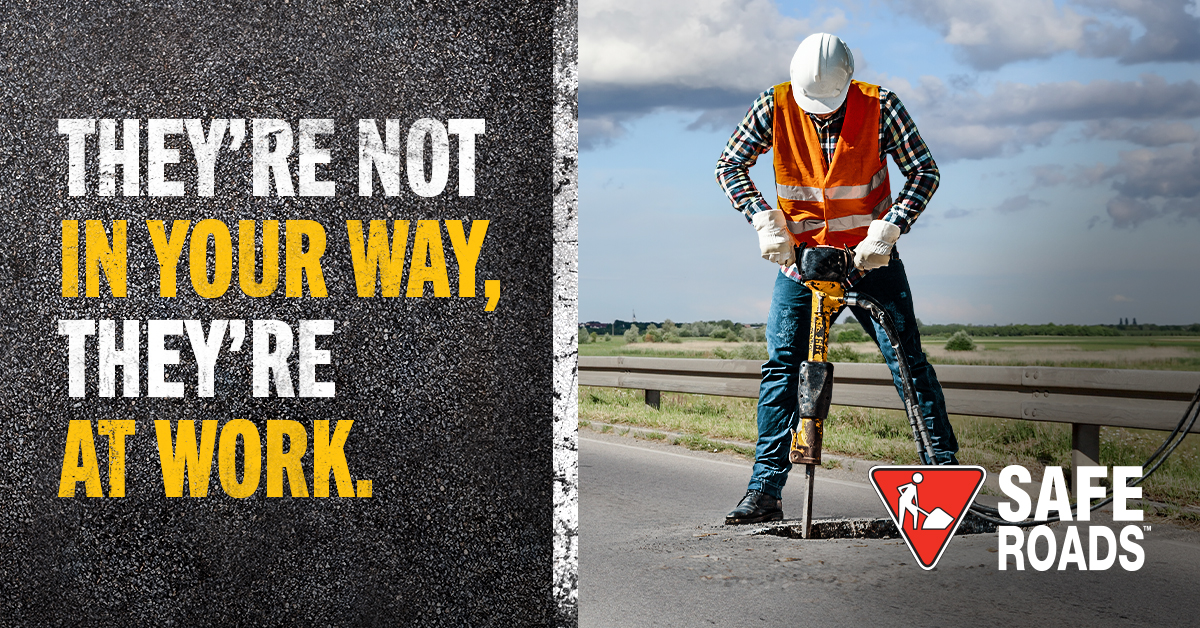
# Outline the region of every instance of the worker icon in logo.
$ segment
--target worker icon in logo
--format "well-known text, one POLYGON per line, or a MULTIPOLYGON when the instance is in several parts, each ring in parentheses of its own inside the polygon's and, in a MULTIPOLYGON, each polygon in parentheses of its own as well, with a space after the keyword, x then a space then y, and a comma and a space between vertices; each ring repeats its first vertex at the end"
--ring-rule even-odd
POLYGON ((915 471, 912 476, 912 481, 897 488, 899 492, 899 499, 897 512, 898 516, 898 527, 903 529, 906 513, 912 516, 912 530, 943 530, 953 523, 954 518, 940 508, 934 508, 931 513, 919 508, 917 487, 924 479, 923 474, 915 471), (926 515, 925 521, 918 527, 918 513, 926 515))
POLYGON ((910 514, 912 518, 912 529, 917 530, 919 506, 918 508, 917 485, 923 481, 923 475, 919 472, 914 472, 912 478, 912 482, 902 485, 898 489, 900 494, 898 507, 899 523, 899 527, 903 529, 906 513, 910 514))

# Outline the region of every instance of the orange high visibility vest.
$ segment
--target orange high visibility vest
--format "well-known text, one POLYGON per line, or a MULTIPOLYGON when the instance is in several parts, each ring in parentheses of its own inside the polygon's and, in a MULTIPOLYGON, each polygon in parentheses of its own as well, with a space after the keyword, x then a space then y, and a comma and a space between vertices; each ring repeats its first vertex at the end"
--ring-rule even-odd
POLYGON ((881 160, 879 147, 880 107, 878 86, 852 80, 847 98, 845 117, 831 165, 826 165, 820 141, 812 122, 792 97, 790 82, 774 87, 773 134, 774 165, 778 202, 777 207, 783 211, 794 242, 811 246, 817 244, 854 247, 865 238, 870 222, 886 214, 892 203, 887 166, 881 160))

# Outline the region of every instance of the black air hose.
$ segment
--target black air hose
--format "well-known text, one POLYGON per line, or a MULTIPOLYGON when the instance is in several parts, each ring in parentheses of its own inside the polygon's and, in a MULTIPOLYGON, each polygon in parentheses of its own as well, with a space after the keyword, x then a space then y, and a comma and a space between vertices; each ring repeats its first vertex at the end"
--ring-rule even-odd
MULTIPOLYGON (((1163 443, 1146 461, 1142 467, 1153 465, 1138 478, 1126 483, 1130 487, 1138 485, 1156 471, 1183 441, 1200 417, 1200 408, 1196 405, 1200 397, 1200 388, 1198 388, 1178 424, 1163 443)), ((1050 517, 1044 520, 1027 520, 1019 522, 1012 522, 1001 518, 998 509, 979 504, 972 504, 971 511, 974 515, 985 521, 999 525, 1030 527, 1060 521, 1060 516, 1050 517)), ((1106 498, 1090 507, 1091 512, 1111 503, 1114 499, 1109 488, 1106 498)), ((1078 513, 1078 503, 1070 505, 1072 513, 1078 513)))
POLYGON ((930 465, 936 463, 930 438, 923 419, 920 415, 919 406, 908 365, 896 331, 888 314, 877 301, 867 295, 855 292, 847 292, 844 297, 846 305, 862 307, 883 329, 890 345, 898 358, 898 368, 904 394, 905 408, 919 453, 926 456, 930 465))
MULTIPOLYGON (((905 407, 919 452, 925 454, 931 463, 935 460, 927 429, 921 416, 907 361, 890 317, 878 302, 866 295, 855 292, 846 292, 845 305, 861 307, 882 327, 897 358, 904 396, 905 407)), ((1200 388, 1198 388, 1179 422, 1171 433, 1155 452, 1151 454, 1142 467, 1150 466, 1149 470, 1144 472, 1142 476, 1129 482, 1126 486, 1136 486, 1156 471, 1183 441, 1195 425, 1200 415, 1200 388)), ((1025 527, 1029 527, 1060 521, 1059 515, 1045 520, 1028 520, 1020 522, 1011 522, 1001 518, 998 509, 980 504, 973 504, 970 510, 977 517, 992 524, 1025 527)), ((1091 506, 1092 512, 1114 501, 1110 489, 1105 499, 1091 506)), ((1078 504, 1072 504, 1071 512, 1077 512, 1078 504)))

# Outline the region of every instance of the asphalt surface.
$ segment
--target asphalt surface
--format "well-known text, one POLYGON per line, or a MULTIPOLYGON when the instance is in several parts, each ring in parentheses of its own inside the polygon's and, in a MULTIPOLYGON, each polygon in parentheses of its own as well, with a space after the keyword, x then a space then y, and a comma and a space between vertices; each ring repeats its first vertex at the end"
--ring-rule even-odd
MULTIPOLYGON (((553 410, 553 190, 572 186, 574 170, 553 169, 554 2, 384 4, 367 0, 274 2, 149 0, 0 2, 0 369, 0 628, 40 626, 499 626, 554 625, 553 410), (302 452, 304 492, 315 496, 315 421, 355 421, 344 448, 351 478, 374 482, 370 498, 267 497, 265 462, 257 494, 241 499, 225 493, 214 462, 205 496, 166 498, 155 421, 217 420, 220 429, 232 419, 248 419, 264 436, 269 420, 297 421, 308 432, 290 446, 302 452), (194 353, 184 336, 168 336, 166 350, 179 352, 165 379, 185 385, 182 398, 149 398, 148 320, 244 321, 335 321, 335 333, 317 340, 332 362, 318 366, 316 380, 336 383, 335 398, 255 397, 252 389, 252 336, 241 350, 220 341, 213 397, 199 397, 194 353), (423 296, 358 297, 348 221, 389 220, 396 253, 417 268, 429 258, 414 239, 418 221, 490 220, 475 271, 476 296, 464 297, 448 229, 429 264, 448 258, 450 297, 419 281, 423 296), (474 196, 461 196, 459 135, 452 135, 446 189, 423 197, 409 185, 406 150, 398 190, 359 195, 359 120, 370 119, 394 147, 422 120, 485 119, 487 130, 476 138, 474 196), (58 497, 71 421, 132 420, 137 431, 126 440, 125 497, 58 497), (67 340, 57 333, 59 320, 143 321, 138 389, 100 397, 97 337, 86 340, 86 397, 69 397, 67 340), (308 269, 302 296, 287 296, 287 237, 279 245, 280 278, 270 296, 247 296, 240 280, 258 272, 238 244, 257 237, 256 261, 270 254, 253 230, 239 231, 240 220, 280 222, 312 220, 326 231, 320 270, 328 295, 314 289, 315 268, 308 269), (126 294, 115 296, 105 273, 97 297, 63 296, 63 221, 99 221, 109 233, 126 223, 126 294), (164 143, 179 159, 163 167, 166 179, 183 183, 183 197, 149 195, 151 119, 198 119, 211 138, 214 120, 245 120, 246 138, 236 147, 227 133, 216 158, 213 196, 201 196, 195 153, 186 134, 170 134, 164 143), (58 119, 140 120, 140 141, 121 145, 139 158, 117 168, 119 196, 100 195, 100 125, 84 142, 85 196, 70 196, 68 136, 58 132, 58 119), (147 220, 189 223, 193 246, 200 221, 221 220, 232 234, 231 255, 205 254, 207 269, 192 268, 188 253, 177 263, 176 296, 160 297, 160 267, 147 220), (254 195, 253 120, 283 120, 291 130, 287 174, 297 195, 254 195), (330 119, 335 130, 315 142, 330 153, 315 178, 335 184, 334 196, 303 196, 299 127, 302 119, 330 119), (218 261, 239 274, 219 297, 201 296, 190 279, 211 272, 218 288, 218 261), (502 282, 496 310, 485 312, 484 281, 502 282), (124 196, 126 174, 139 194, 124 196)), ((105 437, 96 436, 102 486, 111 487, 105 437)), ((269 144, 285 153, 282 130, 269 144)))
MULTIPOLYGON (((729 455, 692 452, 684 448, 586 431, 580 433, 580 626, 869 626, 997 625, 1012 626, 1194 626, 1200 607, 1194 588, 1200 580, 1200 534, 1155 522, 1141 543, 1147 556, 1142 570, 1127 573, 1118 566, 1103 572, 998 570, 996 534, 956 535, 934 572, 920 569, 901 540, 795 540, 753 533, 755 526, 723 527, 723 516, 740 499, 749 475, 749 463, 729 455)), ((852 470, 819 471, 814 506, 817 517, 879 517, 885 514, 873 490, 865 483, 866 464, 852 470)), ((797 518, 801 484, 797 476, 784 492, 785 516, 797 518)), ((1055 531, 1061 545, 1062 525, 1055 531)))

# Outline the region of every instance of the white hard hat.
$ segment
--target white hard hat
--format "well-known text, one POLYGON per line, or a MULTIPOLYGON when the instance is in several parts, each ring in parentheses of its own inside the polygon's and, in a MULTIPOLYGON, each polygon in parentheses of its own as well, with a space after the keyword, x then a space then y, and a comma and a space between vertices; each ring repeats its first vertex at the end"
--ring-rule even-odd
POLYGON ((791 62, 790 73, 793 97, 800 108, 807 112, 818 114, 828 113, 839 108, 846 99, 848 87, 854 72, 854 58, 848 46, 837 36, 825 33, 818 33, 809 36, 801 42, 791 62))

